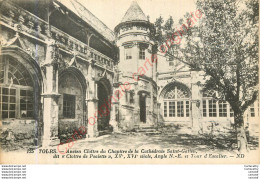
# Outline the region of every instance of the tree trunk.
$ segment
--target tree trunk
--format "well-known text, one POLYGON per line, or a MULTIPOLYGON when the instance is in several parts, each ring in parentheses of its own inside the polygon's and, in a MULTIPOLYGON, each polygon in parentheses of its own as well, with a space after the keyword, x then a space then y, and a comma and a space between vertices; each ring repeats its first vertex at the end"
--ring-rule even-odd
POLYGON ((244 127, 243 114, 239 113, 237 114, 235 114, 235 125, 237 141, 238 150, 241 152, 247 152, 248 148, 246 135, 244 127))

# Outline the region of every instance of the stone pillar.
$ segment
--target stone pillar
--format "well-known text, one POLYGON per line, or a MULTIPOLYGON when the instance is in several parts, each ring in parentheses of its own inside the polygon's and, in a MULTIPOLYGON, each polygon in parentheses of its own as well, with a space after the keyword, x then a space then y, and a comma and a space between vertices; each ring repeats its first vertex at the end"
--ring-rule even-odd
POLYGON ((58 93, 58 76, 57 61, 58 55, 57 48, 54 43, 54 41, 48 41, 47 46, 45 63, 42 66, 45 72, 46 81, 44 89, 44 93, 42 94, 43 98, 43 139, 42 144, 44 147, 48 146, 57 145, 61 142, 58 138, 58 97, 60 96, 58 93))
MULTIPOLYGON (((118 106, 119 104, 119 103, 115 101, 112 99, 111 98, 110 117, 110 122, 109 122, 110 124, 113 128, 113 132, 118 132, 119 130, 118 125, 119 121, 118 116, 117 117, 119 110, 118 112, 118 108, 117 109, 116 111, 116 106, 118 107, 118 106)), ((111 93, 114 94, 114 93, 115 92, 111 93)))
POLYGON ((200 88, 197 83, 199 80, 199 72, 197 71, 191 71, 191 82, 192 98, 191 102, 192 112, 192 126, 193 132, 194 134, 203 133, 203 129, 202 112, 202 101, 200 92, 200 88))
POLYGON ((158 130, 159 127, 159 122, 161 122, 160 119, 161 111, 163 111, 159 109, 161 109, 161 103, 157 102, 157 120, 156 118, 157 122, 156 121, 157 125, 156 123, 157 127, 158 130))
POLYGON ((119 69, 122 70, 125 68, 125 50, 124 46, 120 46, 119 49, 119 55, 120 63, 118 63, 119 69))
POLYGON ((92 61, 88 69, 88 77, 87 75, 88 83, 88 91, 86 97, 87 97, 86 101, 87 105, 88 116, 87 117, 87 136, 91 138, 93 137, 97 137, 98 135, 98 130, 97 126, 98 120, 98 105, 97 90, 97 86, 94 79, 94 61, 92 61))
POLYGON ((135 84, 134 87, 135 87, 134 92, 134 122, 135 124, 139 124, 140 122, 140 109, 139 98, 138 89, 137 85, 139 84, 135 84))
POLYGON ((98 135, 98 130, 97 126, 98 120, 97 118, 98 114, 97 107, 98 109, 98 99, 93 99, 93 98, 91 99, 87 99, 88 107, 87 106, 88 113, 88 117, 87 130, 88 128, 87 132, 87 136, 90 138, 97 137, 98 135))
MULTIPOLYGON (((138 43, 135 43, 133 47, 132 48, 133 52, 132 50, 132 57, 133 59, 132 64, 136 66, 136 70, 133 72, 138 72, 138 68, 140 67, 139 60, 139 50, 138 43)), ((124 68, 126 68, 125 66, 124 68)))
POLYGON ((154 92, 153 85, 153 81, 151 81, 151 85, 150 96, 150 104, 151 118, 152 125, 156 124, 155 123, 153 115, 154 113, 154 92))
POLYGON ((148 124, 152 124, 152 113, 151 108, 152 100, 152 96, 150 95, 145 94, 145 99, 146 103, 145 101, 146 107, 146 123, 148 124))

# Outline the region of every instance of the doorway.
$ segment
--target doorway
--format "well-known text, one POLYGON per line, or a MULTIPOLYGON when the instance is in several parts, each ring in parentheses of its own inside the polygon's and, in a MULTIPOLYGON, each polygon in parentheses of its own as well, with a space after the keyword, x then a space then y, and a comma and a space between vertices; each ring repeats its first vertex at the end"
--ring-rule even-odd
POLYGON ((146 123, 146 96, 144 94, 140 94, 139 98, 140 112, 140 121, 144 123, 146 123))
POLYGON ((109 96, 109 92, 108 94, 107 88, 103 83, 99 82, 98 85, 98 112, 99 110, 98 115, 98 131, 104 131, 109 130, 110 110, 110 109, 107 103, 109 96))

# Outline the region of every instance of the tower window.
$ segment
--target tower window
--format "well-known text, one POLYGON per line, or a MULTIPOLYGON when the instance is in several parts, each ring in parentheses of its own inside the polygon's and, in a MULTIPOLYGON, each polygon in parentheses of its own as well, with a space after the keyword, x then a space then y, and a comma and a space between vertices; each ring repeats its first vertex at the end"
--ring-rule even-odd
POLYGON ((130 93, 130 104, 133 104, 134 102, 134 93, 130 93))
POLYGON ((139 55, 139 59, 145 59, 145 49, 144 48, 140 48, 139 55))
POLYGON ((126 48, 125 51, 125 59, 127 60, 132 59, 132 55, 131 48, 126 48))

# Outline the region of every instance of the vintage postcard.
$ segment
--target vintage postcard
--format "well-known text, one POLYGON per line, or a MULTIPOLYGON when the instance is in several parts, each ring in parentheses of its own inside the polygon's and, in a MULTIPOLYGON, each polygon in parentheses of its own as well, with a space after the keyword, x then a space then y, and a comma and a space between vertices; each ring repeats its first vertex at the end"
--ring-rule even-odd
POLYGON ((259 0, 110 0, 0 0, 0 160, 1 164, 216 164, 260 164, 259 134, 259 0))

